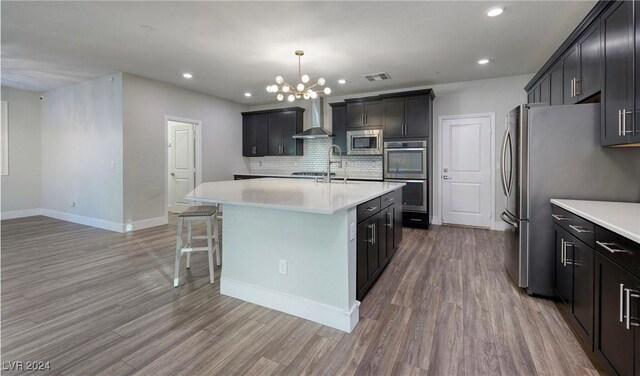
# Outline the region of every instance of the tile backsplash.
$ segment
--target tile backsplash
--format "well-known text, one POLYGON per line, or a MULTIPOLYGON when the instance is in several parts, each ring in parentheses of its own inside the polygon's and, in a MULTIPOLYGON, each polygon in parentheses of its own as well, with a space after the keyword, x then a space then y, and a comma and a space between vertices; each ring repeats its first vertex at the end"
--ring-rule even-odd
MULTIPOLYGON (((304 156, 260 157, 250 158, 250 170, 253 172, 263 170, 275 171, 280 170, 288 172, 297 171, 326 171, 326 164, 328 148, 331 144, 331 139, 308 139, 304 140, 304 156)), ((344 155, 342 160, 347 162, 349 173, 382 173, 382 156, 348 156, 344 155)), ((336 170, 333 165, 331 170, 336 170)))

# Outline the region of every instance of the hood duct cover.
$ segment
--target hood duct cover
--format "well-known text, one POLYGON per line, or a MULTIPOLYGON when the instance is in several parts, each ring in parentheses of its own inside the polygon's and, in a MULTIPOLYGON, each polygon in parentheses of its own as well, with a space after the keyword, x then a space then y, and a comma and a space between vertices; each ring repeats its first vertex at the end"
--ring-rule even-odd
POLYGON ((323 98, 319 97, 311 100, 311 128, 304 131, 293 136, 293 138, 298 139, 305 139, 324 138, 335 137, 332 133, 324 128, 323 127, 323 115, 324 109, 323 102, 323 98))

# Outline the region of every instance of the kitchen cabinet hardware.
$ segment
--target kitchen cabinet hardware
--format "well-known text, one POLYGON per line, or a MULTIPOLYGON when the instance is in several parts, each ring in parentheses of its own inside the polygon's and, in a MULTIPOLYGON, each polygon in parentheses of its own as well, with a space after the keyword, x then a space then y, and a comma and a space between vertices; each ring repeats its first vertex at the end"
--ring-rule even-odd
POLYGON ((369 207, 365 209, 366 211, 371 212, 375 211, 377 208, 378 207, 373 206, 375 207, 369 207))
POLYGON ((371 244, 375 244, 376 242, 376 224, 374 223, 368 226, 371 231, 371 236, 369 240, 369 241, 371 244))
POLYGON ((561 264, 564 266, 566 266, 565 259, 566 261, 566 244, 564 239, 561 239, 561 264))
POLYGON ((630 253, 629 251, 621 247, 615 243, 606 242, 596 241, 596 244, 613 254, 618 253, 630 253))
POLYGON ((572 250, 575 245, 575 243, 567 241, 564 241, 564 264, 565 268, 567 265, 573 265, 573 260, 571 261, 568 260, 567 253, 567 247, 572 247, 572 250))
POLYGON ((552 214, 552 217, 559 221, 571 221, 571 219, 565 216, 556 214, 552 214))
POLYGON ((579 233, 593 233, 593 231, 591 231, 582 226, 574 225, 569 225, 570 228, 579 233))
POLYGON ((627 330, 631 330, 631 326, 640 326, 640 323, 632 322, 631 319, 631 312, 630 308, 631 302, 631 298, 640 298, 640 292, 626 288, 625 289, 625 302, 626 306, 625 317, 626 315, 625 327, 627 330))
POLYGON ((621 283, 619 287, 619 322, 622 323, 624 322, 624 293, 625 287, 624 289, 624 284, 621 283))
POLYGON ((389 211, 388 211, 384 214, 386 214, 386 221, 387 219, 386 227, 393 228, 393 221, 391 216, 391 212, 389 211))

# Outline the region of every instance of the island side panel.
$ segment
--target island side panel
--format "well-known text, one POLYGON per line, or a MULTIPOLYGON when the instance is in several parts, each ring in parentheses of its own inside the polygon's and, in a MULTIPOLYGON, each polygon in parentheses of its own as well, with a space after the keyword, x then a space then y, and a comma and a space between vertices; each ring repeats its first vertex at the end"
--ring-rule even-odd
POLYGON ((355 299, 355 240, 349 240, 349 223, 355 223, 355 208, 330 215, 268 209, 226 204, 224 208, 223 232, 224 240, 221 285, 221 293, 285 312, 346 331, 351 331, 358 320, 358 303, 355 299), (287 275, 279 274, 279 260, 287 260, 287 275))

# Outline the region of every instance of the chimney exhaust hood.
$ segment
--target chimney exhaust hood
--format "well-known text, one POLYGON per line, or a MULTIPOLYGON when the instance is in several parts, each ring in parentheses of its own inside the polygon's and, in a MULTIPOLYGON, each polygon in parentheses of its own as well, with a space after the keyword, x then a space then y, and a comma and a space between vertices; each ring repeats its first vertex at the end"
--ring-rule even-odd
POLYGON ((311 104, 311 128, 304 131, 293 136, 294 139, 307 139, 324 138, 335 137, 331 132, 323 128, 324 110, 324 101, 322 97, 318 97, 310 100, 311 104))

